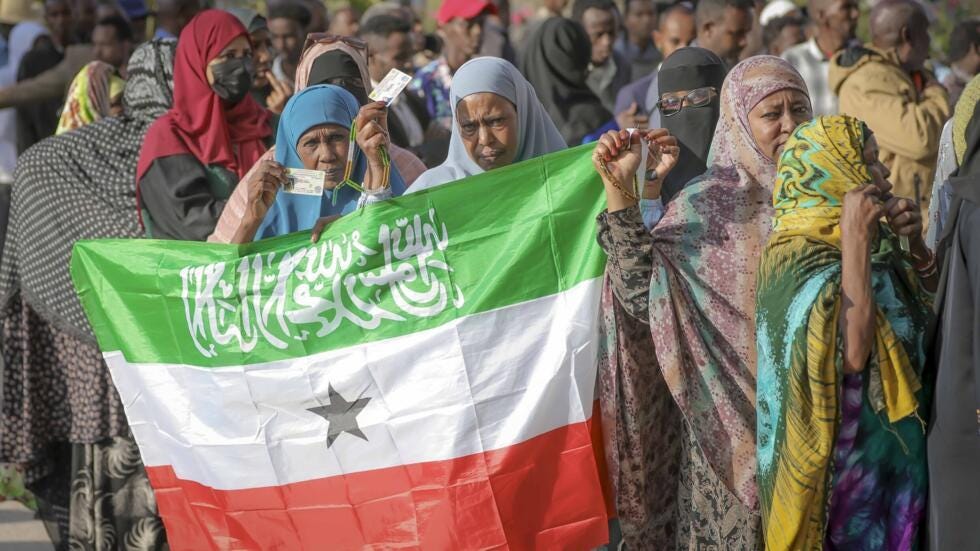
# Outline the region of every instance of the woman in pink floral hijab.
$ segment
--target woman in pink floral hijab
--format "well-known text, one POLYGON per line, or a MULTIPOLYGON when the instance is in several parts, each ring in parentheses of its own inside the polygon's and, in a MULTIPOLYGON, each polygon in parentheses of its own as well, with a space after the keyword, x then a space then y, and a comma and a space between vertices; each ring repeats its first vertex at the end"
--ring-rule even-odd
MULTIPOLYGON (((801 76, 786 62, 773 56, 756 56, 739 63, 727 76, 720 94, 721 109, 706 173, 689 183, 670 203, 663 219, 648 233, 636 205, 599 215, 599 239, 610 258, 607 270, 611 291, 606 294, 603 307, 607 354, 599 377, 606 449, 627 547, 714 547, 720 549, 755 549, 760 543, 755 453, 755 304, 756 272, 773 216, 772 195, 778 148, 798 124, 812 118, 808 93, 801 76)), ((607 185, 607 196, 616 189, 607 185)))

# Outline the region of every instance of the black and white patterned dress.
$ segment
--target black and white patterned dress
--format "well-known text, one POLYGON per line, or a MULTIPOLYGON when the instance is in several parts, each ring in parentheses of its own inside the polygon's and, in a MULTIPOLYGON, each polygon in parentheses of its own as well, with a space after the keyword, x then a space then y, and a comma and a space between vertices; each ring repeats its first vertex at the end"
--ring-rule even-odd
POLYGON ((167 540, 140 457, 130 434, 123 409, 71 282, 69 266, 72 245, 82 239, 140 237, 135 194, 135 170, 144 134, 151 123, 170 107, 175 40, 154 40, 136 49, 128 66, 129 78, 124 91, 124 116, 100 120, 80 129, 39 142, 18 158, 7 238, 0 267, 0 339, 3 349, 3 401, 0 419, 0 461, 17 464, 24 469, 27 486, 38 498, 39 512, 57 549, 160 549, 167 540))

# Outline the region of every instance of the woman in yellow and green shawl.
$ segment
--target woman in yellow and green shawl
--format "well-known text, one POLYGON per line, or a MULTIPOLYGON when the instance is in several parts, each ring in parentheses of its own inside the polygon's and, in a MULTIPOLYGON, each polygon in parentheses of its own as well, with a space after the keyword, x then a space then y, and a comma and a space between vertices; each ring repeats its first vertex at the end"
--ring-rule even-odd
POLYGON ((912 201, 891 196, 888 170, 879 162, 876 139, 861 121, 847 116, 821 117, 800 126, 787 142, 779 162, 773 200, 776 215, 757 277, 757 347, 758 351, 757 418, 758 483, 767 549, 905 550, 918 548, 926 512, 927 478, 924 416, 928 413, 929 379, 924 373, 924 338, 931 313, 929 290, 936 286, 936 263, 921 237, 921 215, 912 201))
POLYGON ((111 115, 114 107, 121 107, 120 101, 125 81, 116 74, 116 70, 110 64, 99 61, 93 61, 84 66, 72 81, 55 135, 76 129, 100 119, 111 115))

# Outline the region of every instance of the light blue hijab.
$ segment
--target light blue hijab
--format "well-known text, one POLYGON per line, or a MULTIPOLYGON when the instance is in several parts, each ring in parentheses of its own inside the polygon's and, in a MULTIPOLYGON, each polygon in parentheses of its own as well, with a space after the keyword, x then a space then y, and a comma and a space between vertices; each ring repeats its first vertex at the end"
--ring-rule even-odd
POLYGON ((515 163, 565 149, 567 145, 544 107, 539 100, 533 87, 513 65, 505 60, 493 57, 480 57, 471 60, 460 67, 453 77, 450 94, 453 111, 452 135, 446 161, 422 174, 409 189, 408 193, 417 192, 484 172, 482 168, 470 158, 461 139, 456 113, 456 106, 463 98, 476 93, 491 92, 507 99, 516 106, 519 129, 519 143, 515 163))
MULTIPOLYGON (((356 98, 344 89, 333 85, 318 85, 308 87, 296 94, 287 102, 278 126, 276 141, 275 160, 287 168, 305 168, 296 150, 299 139, 311 128, 327 124, 335 124, 349 129, 360 108, 356 98)), ((356 209, 359 193, 346 185, 337 190, 325 190, 322 197, 318 197, 282 192, 278 193, 256 235, 255 240, 311 229, 320 217, 335 214, 346 214, 356 209), (331 201, 334 193, 338 194, 336 204, 331 201)), ((363 153, 357 148, 351 179, 358 183, 363 182, 367 164, 363 153)), ((404 181, 393 164, 390 173, 392 196, 400 196, 405 190, 404 181)))

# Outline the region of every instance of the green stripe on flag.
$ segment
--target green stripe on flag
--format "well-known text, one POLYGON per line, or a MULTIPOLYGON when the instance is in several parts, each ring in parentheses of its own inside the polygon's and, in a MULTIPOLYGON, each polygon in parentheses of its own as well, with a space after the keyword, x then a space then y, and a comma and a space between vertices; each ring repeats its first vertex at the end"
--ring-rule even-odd
POLYGON ((460 182, 367 207, 333 222, 315 246, 309 243, 309 231, 239 246, 157 240, 110 240, 79 242, 74 248, 71 269, 75 286, 103 351, 120 350, 129 362, 183 364, 205 367, 236 366, 298 357, 425 330, 458 318, 558 293, 602 274, 605 258, 595 240, 594 218, 604 206, 602 186, 591 165, 591 146, 583 146, 473 177, 460 182))

